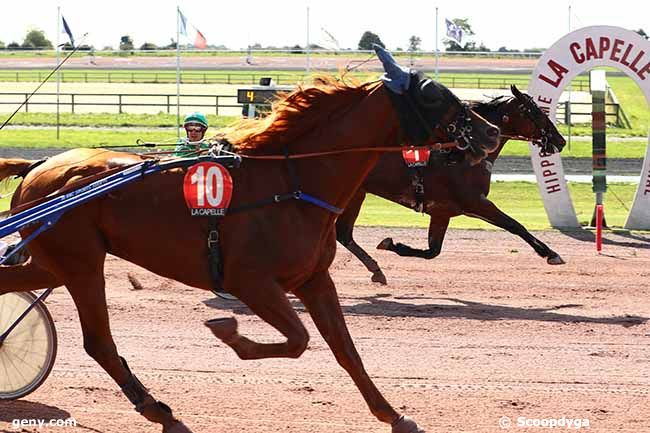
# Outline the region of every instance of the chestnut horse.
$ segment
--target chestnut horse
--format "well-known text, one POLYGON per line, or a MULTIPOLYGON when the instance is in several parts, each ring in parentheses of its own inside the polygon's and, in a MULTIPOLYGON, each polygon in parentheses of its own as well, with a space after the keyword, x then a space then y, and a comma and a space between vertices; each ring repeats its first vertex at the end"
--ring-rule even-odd
MULTIPOLYGON (((270 205, 268 199, 291 190, 298 178, 302 190, 335 207, 344 208, 379 157, 378 147, 395 147, 405 143, 419 145, 462 115, 472 152, 467 153, 472 160, 498 146, 498 128, 471 112, 446 87, 397 67, 388 52, 378 52, 387 72, 383 80, 354 86, 339 83, 296 90, 274 106, 268 119, 246 121, 228 137, 246 155, 326 153, 318 157, 287 160, 245 158, 240 168, 230 171, 235 185, 231 205, 234 209, 248 203, 263 202, 269 204, 224 216, 219 223, 223 286, 287 339, 276 343, 258 343, 238 333, 236 318, 216 319, 205 324, 243 360, 279 357, 298 358, 306 349, 310 336, 286 297, 288 291, 300 298, 340 365, 349 373, 376 419, 392 425, 392 433, 422 432, 415 422, 397 412, 380 393, 367 373, 350 337, 329 270, 336 251, 335 212, 293 199, 270 205), (396 110, 396 101, 404 103, 420 121, 415 130, 404 126, 396 110)), ((70 210, 51 228, 29 243, 30 260, 19 266, 0 266, 0 294, 65 285, 77 306, 87 353, 111 376, 145 419, 163 425, 163 432, 190 432, 165 404, 155 400, 119 355, 110 331, 105 292, 104 261, 108 253, 137 264, 157 274, 207 291, 215 288, 208 261, 208 221, 203 217, 191 217, 182 195, 184 169, 173 169, 145 177, 111 193, 70 210)), ((55 156, 29 172, 12 197, 12 209, 53 193, 91 175, 105 172, 111 167, 133 164, 143 159, 138 155, 94 149, 77 149, 55 156)), ((0 178, 15 174, 28 165, 0 160, 0 178)), ((32 228, 20 231, 23 239, 32 232, 32 228)))
POLYGON ((564 263, 559 255, 534 236, 521 224, 506 214, 487 198, 490 188, 491 168, 509 138, 523 139, 537 143, 541 152, 552 153, 563 149, 565 141, 551 121, 532 100, 529 96, 522 93, 512 85, 513 98, 500 97, 486 103, 475 103, 472 108, 501 129, 501 144, 479 165, 473 166, 458 160, 456 153, 432 155, 426 167, 408 168, 401 154, 384 154, 370 173, 344 212, 336 221, 337 240, 355 255, 372 274, 371 281, 386 284, 386 278, 376 261, 360 246, 353 240, 353 228, 366 194, 371 193, 407 207, 421 211, 430 216, 428 235, 428 250, 416 249, 401 243, 395 243, 392 238, 385 238, 376 248, 394 251, 397 255, 430 259, 437 257, 440 253, 450 218, 460 215, 465 215, 479 218, 519 236, 550 264, 560 264, 564 263), (415 189, 419 182, 423 188, 417 201, 415 189))

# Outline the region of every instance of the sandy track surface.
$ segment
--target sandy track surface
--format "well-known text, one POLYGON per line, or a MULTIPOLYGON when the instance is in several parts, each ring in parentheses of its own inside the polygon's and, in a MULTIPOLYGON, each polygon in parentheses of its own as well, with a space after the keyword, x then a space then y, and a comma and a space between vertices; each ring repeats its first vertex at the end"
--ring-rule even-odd
MULTIPOLYGON (((252 56, 252 63, 247 63, 247 58, 245 54, 239 56, 182 57, 183 69, 206 69, 269 70, 304 69, 307 64, 306 56, 252 56)), ((94 64, 90 64, 90 57, 73 57, 66 62, 65 69, 176 69, 176 60, 175 56, 161 57, 148 56, 144 57, 105 57, 97 56, 94 64)), ((504 58, 500 59, 473 57, 439 57, 440 70, 473 71, 488 69, 528 73, 535 67, 538 59, 514 58, 504 58)), ((343 56, 311 55, 311 69, 334 70, 345 68, 351 61, 354 66, 370 56, 361 54, 355 57, 343 56)), ((23 58, 0 58, 0 68, 12 69, 53 68, 56 64, 55 57, 25 57, 23 58)), ((432 54, 415 58, 412 66, 422 69, 435 69, 435 58, 432 54)), ((379 62, 371 62, 361 67, 362 70, 381 70, 379 62)), ((408 62, 409 58, 403 58, 402 63, 408 62)))
MULTIPOLYGON (((608 234, 603 255, 596 255, 590 232, 569 236, 556 232, 537 233, 569 263, 553 267, 538 257, 521 241, 504 232, 450 231, 441 257, 431 261, 408 259, 371 249, 386 236, 423 247, 427 232, 414 229, 358 228, 357 241, 369 249, 383 266, 389 286, 371 284, 367 272, 348 252, 340 247, 332 269, 349 327, 369 373, 391 403, 431 432, 498 432, 501 417, 510 417, 513 431, 537 431, 541 429, 517 427, 518 418, 588 419, 591 432, 650 432, 648 409, 650 405, 650 236, 608 234)), ((205 319, 237 315, 242 333, 261 341, 276 341, 279 335, 237 302, 218 300, 206 293, 157 276, 111 256, 107 262, 108 294, 113 331, 120 352, 155 397, 169 404, 195 433, 231 432, 254 433, 269 432, 297 433, 390 432, 390 428, 374 420, 349 377, 338 365, 301 305, 293 301, 312 336, 309 348, 299 360, 241 361, 201 324, 205 319), (132 291, 125 277, 131 271, 145 285, 145 290, 132 291)), ((38 391, 18 402, 0 402, 0 431, 10 431, 13 418, 61 419, 72 417, 79 423, 75 428, 25 428, 22 432, 159 432, 135 412, 108 376, 84 353, 75 309, 65 289, 58 289, 48 301, 59 331, 59 356, 51 376, 38 391)))

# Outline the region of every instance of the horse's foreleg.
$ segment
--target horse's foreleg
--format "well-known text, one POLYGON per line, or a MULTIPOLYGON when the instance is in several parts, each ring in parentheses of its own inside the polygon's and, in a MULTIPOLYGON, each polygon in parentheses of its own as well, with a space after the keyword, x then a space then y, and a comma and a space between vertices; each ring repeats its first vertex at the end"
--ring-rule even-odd
POLYGON ((110 329, 105 295, 104 280, 101 271, 90 274, 76 274, 75 280, 65 283, 77 307, 83 333, 84 349, 115 381, 140 414, 150 421, 161 424, 163 428, 163 433, 192 433, 184 425, 173 416, 170 408, 165 404, 155 400, 144 386, 131 372, 125 360, 119 356, 110 329))
POLYGON ((336 231, 337 241, 341 244, 360 260, 372 275, 371 281, 383 284, 387 284, 386 278, 383 273, 378 264, 367 252, 354 241, 353 236, 353 231, 355 223, 366 195, 365 191, 359 189, 355 194, 342 214, 336 219, 336 231))
POLYGON ((335 287, 327 270, 315 275, 308 283, 307 283, 295 292, 307 308, 317 328, 331 349, 338 362, 349 374, 363 396, 372 413, 381 421, 392 425, 392 433, 420 433, 424 431, 419 429, 416 423, 402 416, 394 410, 376 387, 365 370, 361 359, 355 347, 345 322, 341 309, 335 287))
POLYGON ((38 266, 31 260, 23 264, 11 266, 0 266, 0 295, 12 292, 21 292, 61 286, 63 284, 54 275, 38 266))
POLYGON ((466 215, 480 218, 492 224, 520 237, 533 248, 538 255, 547 259, 547 264, 565 264, 563 260, 556 252, 552 250, 544 243, 531 234, 524 226, 500 210, 491 201, 484 197, 477 202, 472 203, 471 207, 464 208, 466 215))
POLYGON ((395 243, 392 238, 386 238, 378 244, 377 249, 382 249, 392 251, 401 256, 410 257, 417 257, 427 259, 432 259, 436 257, 440 254, 444 239, 448 226, 450 220, 448 216, 431 216, 428 231, 428 242, 429 248, 425 250, 413 248, 402 243, 395 243))
MULTIPOLYGON (((264 290, 246 289, 230 289, 229 291, 248 306, 256 315, 279 331, 287 340, 282 343, 257 343, 238 333, 237 328, 237 322, 235 318, 229 318, 208 320, 205 324, 213 333, 217 337, 233 349, 241 359, 256 359, 280 357, 285 358, 297 358, 306 350, 309 339, 307 331, 289 302, 283 289, 277 282, 269 281, 263 283, 264 290)), ((247 287, 259 288, 260 281, 251 281, 247 287)))

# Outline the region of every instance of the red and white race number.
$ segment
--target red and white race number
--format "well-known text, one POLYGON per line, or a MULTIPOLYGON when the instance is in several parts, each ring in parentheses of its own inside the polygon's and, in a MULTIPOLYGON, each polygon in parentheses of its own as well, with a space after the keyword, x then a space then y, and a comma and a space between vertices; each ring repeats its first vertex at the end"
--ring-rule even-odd
POLYGON ((410 149, 402 151, 404 162, 410 167, 426 166, 428 163, 430 155, 430 150, 426 148, 420 149, 410 149))
POLYGON ((183 188, 185 201, 193 216, 217 215, 224 215, 230 203, 232 197, 233 183, 230 174, 226 168, 220 164, 209 162, 203 162, 190 167, 185 175, 183 188))

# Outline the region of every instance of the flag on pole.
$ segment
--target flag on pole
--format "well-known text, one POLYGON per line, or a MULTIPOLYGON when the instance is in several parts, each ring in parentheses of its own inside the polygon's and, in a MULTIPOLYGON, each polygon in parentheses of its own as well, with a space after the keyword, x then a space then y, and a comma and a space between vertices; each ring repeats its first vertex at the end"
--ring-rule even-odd
POLYGON ((71 45, 74 49, 75 44, 74 42, 74 38, 71 31, 69 26, 63 15, 61 15, 63 27, 64 32, 68 35, 71 45))
POLYGON ((186 18, 178 8, 179 17, 180 21, 180 34, 182 35, 187 36, 187 20, 186 18))
POLYGON ((446 24, 447 28, 447 36, 455 40, 459 44, 461 44, 464 33, 463 29, 459 26, 453 22, 448 19, 445 19, 446 24))
POLYGON ((199 49, 203 49, 207 48, 207 41, 203 34, 195 27, 194 28, 196 31, 196 35, 194 45, 194 47, 199 49))
MULTIPOLYGON (((195 48, 203 49, 207 48, 207 41, 204 35, 192 24, 192 27, 196 33, 193 44, 195 48)), ((188 20, 187 19, 180 9, 178 9, 179 19, 179 34, 189 38, 187 27, 188 20)))
POLYGON ((323 41, 323 45, 328 46, 334 46, 336 50, 340 50, 340 45, 337 39, 329 32, 323 27, 321 27, 322 37, 323 41))

